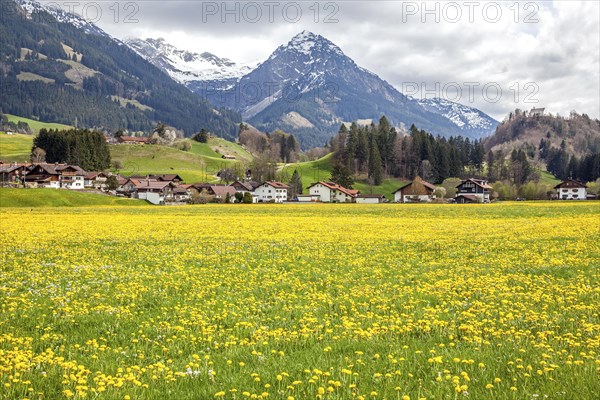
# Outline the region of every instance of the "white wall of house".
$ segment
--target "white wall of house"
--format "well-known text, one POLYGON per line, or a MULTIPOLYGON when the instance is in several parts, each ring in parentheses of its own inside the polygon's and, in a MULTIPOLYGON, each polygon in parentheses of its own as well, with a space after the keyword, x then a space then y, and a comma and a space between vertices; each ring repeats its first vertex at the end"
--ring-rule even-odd
POLYGON ((319 196, 321 202, 331 202, 334 195, 332 195, 332 190, 329 188, 321 184, 317 184, 312 186, 309 188, 309 194, 319 196))
POLYGON ((586 188, 561 188, 557 189, 557 193, 558 199, 563 200, 586 200, 587 192, 586 188))
POLYGON ((257 197, 257 201, 268 202, 273 201, 277 203, 281 203, 287 200, 287 189, 276 188, 267 184, 263 184, 256 188, 254 193, 257 197))
POLYGON ((73 190, 79 190, 84 189, 84 176, 74 176, 68 181, 63 181, 62 183, 62 187, 65 188, 73 190))
POLYGON ((380 199, 378 198, 370 198, 372 197, 366 198, 360 197, 356 197, 355 202, 359 204, 378 204, 380 203, 380 199))
POLYGON ((320 197, 318 195, 306 194, 300 194, 302 195, 297 195, 298 201, 301 202, 313 202, 320 201, 320 197))
POLYGON ((156 205, 163 204, 164 204, 165 198, 163 194, 162 193, 148 192, 138 192, 136 195, 138 199, 141 199, 146 200, 151 203, 156 205))

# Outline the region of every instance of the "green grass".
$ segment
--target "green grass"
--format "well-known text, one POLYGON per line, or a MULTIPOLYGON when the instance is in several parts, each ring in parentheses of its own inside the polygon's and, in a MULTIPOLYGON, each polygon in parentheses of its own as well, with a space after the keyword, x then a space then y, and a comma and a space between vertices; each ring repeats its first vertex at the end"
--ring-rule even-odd
POLYGON ((561 181, 558 179, 548 171, 540 170, 540 183, 551 185, 557 185, 561 181))
POLYGON ((0 160, 5 161, 9 161, 24 162, 29 160, 33 141, 33 136, 30 135, 16 134, 9 135, 5 133, 0 133, 0 160))
POLYGON ((9 114, 5 114, 10 122, 16 123, 20 121, 26 122, 29 126, 34 132, 36 135, 40 129, 44 128, 49 129, 72 129, 73 127, 71 126, 57 123, 45 122, 40 121, 32 119, 21 117, 9 114))
POLYGON ((210 148, 210 144, 203 144, 194 142, 191 151, 183 151, 172 147, 156 145, 146 145, 142 146, 130 145, 114 145, 110 147, 112 159, 122 161, 124 168, 118 172, 127 175, 136 175, 176 173, 180 175, 184 181, 190 183, 217 180, 216 173, 223 168, 242 168, 239 160, 224 160, 210 148))
POLYGON ((79 192, 57 189, 24 189, 0 188, 0 207, 71 207, 94 206, 135 206, 144 205, 149 204, 142 200, 123 198, 119 198, 111 196, 94 193, 79 192))

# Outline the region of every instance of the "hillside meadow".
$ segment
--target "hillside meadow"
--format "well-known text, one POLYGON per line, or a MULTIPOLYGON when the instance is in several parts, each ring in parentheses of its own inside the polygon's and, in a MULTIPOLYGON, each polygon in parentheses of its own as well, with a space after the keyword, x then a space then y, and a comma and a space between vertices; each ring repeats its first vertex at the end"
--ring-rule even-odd
POLYGON ((510 399, 595 399, 600 391, 600 273, 599 203, 540 202, 481 205, 217 205, 170 207, 1 208, 0 317, 0 399, 210 399, 510 399))

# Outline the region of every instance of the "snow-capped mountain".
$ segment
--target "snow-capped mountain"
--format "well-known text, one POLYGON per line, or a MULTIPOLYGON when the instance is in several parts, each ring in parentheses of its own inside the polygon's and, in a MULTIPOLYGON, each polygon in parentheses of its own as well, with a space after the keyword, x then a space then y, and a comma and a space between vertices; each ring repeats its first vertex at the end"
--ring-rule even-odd
POLYGON ((178 49, 161 38, 155 39, 149 38, 147 39, 129 39, 125 40, 126 44, 144 58, 160 68, 168 74, 175 80, 184 84, 191 81, 205 81, 237 79, 250 72, 256 67, 257 63, 251 64, 237 64, 228 59, 219 57, 213 54, 206 52, 200 54, 178 49))
POLYGON ((304 31, 295 36, 287 43, 280 46, 259 66, 233 83, 229 80, 205 82, 189 82, 188 87, 216 105, 229 107, 241 112, 244 118, 259 129, 270 131, 279 128, 298 134, 305 146, 324 143, 339 127, 340 123, 360 119, 378 120, 384 114, 395 126, 414 124, 421 129, 445 136, 465 136, 476 138, 490 135, 497 123, 491 118, 478 110, 455 103, 440 100, 434 103, 422 103, 406 96, 375 74, 359 66, 336 45, 320 35, 304 31), (302 119, 302 125, 293 122, 302 119))
POLYGON ((58 22, 70 24, 77 28, 82 30, 86 33, 100 36, 111 37, 100 28, 79 15, 67 12, 65 9, 60 8, 60 4, 56 2, 47 2, 49 3, 38 2, 34 0, 14 0, 20 8, 26 12, 29 18, 31 18, 31 14, 37 11, 45 11, 54 17, 58 22))
POLYGON ((465 134, 465 136, 470 136, 471 133, 476 134, 482 132, 489 132, 490 135, 499 123, 495 119, 475 108, 440 98, 433 98, 429 99, 420 99, 416 101, 427 110, 442 115, 451 121, 461 129, 465 134))

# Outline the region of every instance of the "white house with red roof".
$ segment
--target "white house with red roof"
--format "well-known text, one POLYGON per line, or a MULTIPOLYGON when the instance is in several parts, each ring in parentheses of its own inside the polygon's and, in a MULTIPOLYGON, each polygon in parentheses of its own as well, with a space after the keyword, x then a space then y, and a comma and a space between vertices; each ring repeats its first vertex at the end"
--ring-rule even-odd
POLYGON ((348 189, 333 182, 320 181, 315 183, 314 183, 308 187, 309 194, 313 196, 318 196, 321 202, 338 202, 345 203, 354 202, 356 197, 359 193, 359 190, 348 189))
POLYGON ((260 185, 254 190, 254 194, 257 198, 257 202, 271 202, 280 203, 284 202, 288 200, 288 192, 289 186, 283 183, 275 181, 266 181, 260 185))

